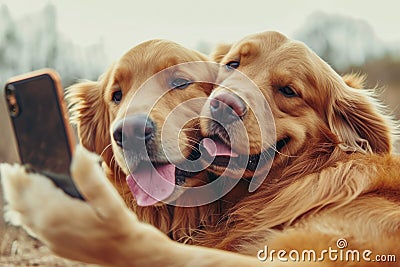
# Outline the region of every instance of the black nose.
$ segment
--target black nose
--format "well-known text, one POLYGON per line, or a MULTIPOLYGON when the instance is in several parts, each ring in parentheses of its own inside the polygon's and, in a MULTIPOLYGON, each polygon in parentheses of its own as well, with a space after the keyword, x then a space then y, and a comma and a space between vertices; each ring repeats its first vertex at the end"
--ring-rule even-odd
POLYGON ((143 145, 145 141, 151 139, 154 135, 154 131, 155 129, 153 121, 145 115, 132 115, 126 117, 118 122, 116 124, 114 128, 113 137, 117 145, 121 147, 125 147, 128 145, 132 145, 132 147, 143 145))
POLYGON ((227 92, 223 92, 210 100, 210 106, 211 116, 216 120, 221 123, 225 124, 229 124, 240 119, 246 114, 247 110, 245 102, 238 96, 236 94, 227 92))

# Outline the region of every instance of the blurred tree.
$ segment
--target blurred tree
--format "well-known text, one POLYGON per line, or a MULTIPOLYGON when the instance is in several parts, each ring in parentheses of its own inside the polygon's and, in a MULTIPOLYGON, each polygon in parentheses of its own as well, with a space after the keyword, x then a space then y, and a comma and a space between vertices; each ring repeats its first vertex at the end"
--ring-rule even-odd
POLYGON ((320 56, 337 70, 342 70, 351 65, 362 65, 367 59, 378 58, 389 52, 392 48, 378 38, 368 23, 362 20, 358 20, 350 17, 338 15, 328 14, 321 12, 315 12, 308 18, 306 22, 294 35, 295 38, 304 42, 309 46, 320 56))
POLYGON ((6 5, 0 6, 0 80, 4 83, 9 77, 30 71, 46 67, 54 68, 60 73, 64 86, 68 86, 73 83, 78 79, 96 79, 106 68, 109 62, 105 54, 102 42, 88 47, 82 47, 73 43, 62 36, 59 32, 57 26, 57 14, 56 9, 52 4, 48 4, 44 9, 37 13, 26 16, 18 21, 12 18, 6 5))
POLYGON ((2 21, 0 24, 0 73, 5 73, 5 75, 9 74, 9 73, 18 68, 18 65, 13 58, 12 54, 17 53, 19 45, 20 46, 18 37, 16 33, 16 28, 15 24, 12 20, 7 7, 4 5, 0 7, 0 17, 2 21))

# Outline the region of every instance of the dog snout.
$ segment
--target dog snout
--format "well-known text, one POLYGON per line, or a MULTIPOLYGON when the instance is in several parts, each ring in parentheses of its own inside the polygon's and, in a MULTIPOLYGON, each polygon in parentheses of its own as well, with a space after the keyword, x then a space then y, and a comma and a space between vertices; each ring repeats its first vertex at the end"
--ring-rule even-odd
POLYGON ((246 114, 247 110, 246 104, 240 97, 233 93, 224 92, 214 97, 210 100, 210 108, 211 116, 216 120, 221 123, 225 124, 229 124, 240 119, 246 114))
POLYGON ((133 115, 125 118, 116 123, 113 133, 113 137, 117 145, 124 148, 128 148, 132 145, 132 148, 137 148, 143 146, 145 142, 151 139, 154 135, 155 130, 154 123, 151 119, 144 115, 133 115))

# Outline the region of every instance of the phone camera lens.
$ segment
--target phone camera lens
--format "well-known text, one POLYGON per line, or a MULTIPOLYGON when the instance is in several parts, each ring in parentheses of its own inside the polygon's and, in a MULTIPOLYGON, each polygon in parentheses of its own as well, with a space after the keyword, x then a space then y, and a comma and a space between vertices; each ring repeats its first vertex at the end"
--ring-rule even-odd
POLYGON ((16 94, 15 93, 15 89, 13 85, 8 85, 6 89, 6 97, 9 108, 10 114, 13 117, 17 117, 19 113, 19 106, 17 100, 16 94))
POLYGON ((6 95, 8 96, 15 95, 15 89, 13 85, 8 85, 6 88, 6 95))

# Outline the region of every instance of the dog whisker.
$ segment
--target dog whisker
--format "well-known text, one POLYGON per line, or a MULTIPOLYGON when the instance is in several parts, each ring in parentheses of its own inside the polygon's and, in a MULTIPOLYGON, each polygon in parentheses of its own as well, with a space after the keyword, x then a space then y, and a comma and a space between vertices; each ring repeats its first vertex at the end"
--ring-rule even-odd
POLYGON ((102 157, 106 150, 110 148, 111 148, 112 144, 111 143, 109 144, 104 148, 100 154, 100 157, 102 157))

